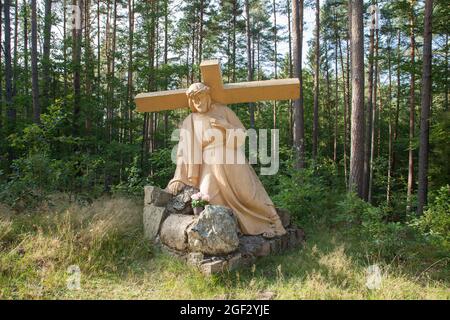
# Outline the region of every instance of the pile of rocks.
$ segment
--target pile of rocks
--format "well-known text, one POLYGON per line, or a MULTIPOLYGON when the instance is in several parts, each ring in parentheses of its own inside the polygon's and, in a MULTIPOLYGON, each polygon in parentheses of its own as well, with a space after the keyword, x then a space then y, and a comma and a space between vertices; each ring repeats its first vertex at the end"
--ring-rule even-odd
POLYGON ((287 232, 284 236, 268 239, 261 236, 250 236, 240 235, 236 219, 231 209, 222 206, 208 205, 200 215, 194 217, 191 205, 191 196, 199 191, 191 187, 184 188, 177 196, 173 196, 161 189, 153 186, 145 186, 145 204, 143 217, 144 225, 144 233, 146 238, 153 241, 165 251, 184 260, 189 264, 196 266, 205 274, 210 274, 233 270, 239 266, 252 265, 258 257, 279 253, 285 250, 301 245, 305 239, 304 231, 292 225, 289 213, 282 209, 276 209, 287 232))

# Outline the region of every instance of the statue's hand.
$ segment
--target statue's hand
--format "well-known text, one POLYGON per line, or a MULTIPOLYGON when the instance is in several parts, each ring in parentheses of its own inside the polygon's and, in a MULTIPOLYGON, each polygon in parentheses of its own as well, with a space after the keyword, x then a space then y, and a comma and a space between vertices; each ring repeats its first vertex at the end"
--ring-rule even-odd
POLYGON ((185 187, 184 183, 178 181, 170 184, 167 188, 167 189, 171 194, 176 195, 185 187))
POLYGON ((211 126, 215 128, 222 129, 230 129, 232 128, 230 124, 223 118, 214 118, 210 120, 211 126))

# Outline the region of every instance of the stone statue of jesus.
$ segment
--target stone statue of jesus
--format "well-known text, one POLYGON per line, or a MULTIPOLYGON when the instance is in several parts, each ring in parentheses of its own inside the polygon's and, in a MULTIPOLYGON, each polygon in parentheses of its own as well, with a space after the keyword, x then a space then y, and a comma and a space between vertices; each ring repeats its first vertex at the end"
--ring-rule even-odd
POLYGON ((254 170, 246 160, 241 147, 245 142, 245 129, 241 122, 234 112, 225 105, 214 103, 210 95, 210 88, 202 83, 196 83, 191 85, 187 91, 189 106, 192 112, 182 123, 177 155, 177 165, 174 177, 168 184, 167 188, 172 194, 176 194, 186 185, 196 187, 204 194, 208 194, 212 205, 221 205, 231 208, 236 216, 242 233, 246 235, 261 235, 268 238, 284 235, 286 232, 273 204, 254 170), (231 156, 234 161, 229 162, 231 156))

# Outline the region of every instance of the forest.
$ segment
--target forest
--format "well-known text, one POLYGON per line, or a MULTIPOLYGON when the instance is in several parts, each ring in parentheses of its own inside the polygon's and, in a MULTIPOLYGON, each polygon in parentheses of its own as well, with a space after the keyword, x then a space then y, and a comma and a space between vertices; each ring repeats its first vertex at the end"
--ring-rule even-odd
POLYGON ((266 290, 278 292, 276 298, 391 298, 396 299, 449 298, 450 200, 449 26, 450 0, 191 0, 0 0, 0 255, 0 298, 170 297, 189 298, 209 297, 256 298, 266 290), (242 271, 241 275, 227 274, 215 280, 203 280, 193 270, 187 283, 179 279, 184 269, 143 242, 140 220, 144 185, 166 186, 176 169, 170 158, 174 142, 171 135, 190 111, 186 109, 138 114, 134 100, 137 93, 185 88, 201 80, 200 61, 220 59, 224 83, 287 78, 300 78, 300 99, 292 101, 269 101, 231 106, 247 128, 280 129, 280 169, 277 175, 259 177, 276 205, 289 210, 309 237, 304 251, 267 259, 254 271, 242 271), (375 263, 383 266, 387 283, 376 293, 358 286, 364 277, 364 268, 375 263), (78 264, 88 279, 98 279, 83 292, 65 291, 66 268, 78 264), (119 289, 109 293, 107 279, 119 289), (147 293, 156 285, 158 294, 147 293), (135 278, 140 271, 148 278, 135 278), (284 265, 282 281, 278 268, 284 265))

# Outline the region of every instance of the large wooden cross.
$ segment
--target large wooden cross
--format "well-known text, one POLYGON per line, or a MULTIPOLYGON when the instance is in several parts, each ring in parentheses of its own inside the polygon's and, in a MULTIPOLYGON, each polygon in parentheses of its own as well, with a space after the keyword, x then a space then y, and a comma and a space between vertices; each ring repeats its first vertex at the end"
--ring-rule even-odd
MULTIPOLYGON (((245 82, 229 84, 223 84, 219 60, 209 60, 201 62, 200 66, 202 77, 202 82, 211 89, 211 98, 215 102, 226 104, 253 102, 268 100, 281 100, 298 99, 300 95, 300 86, 299 79, 283 79, 260 81, 245 82)), ((138 112, 153 112, 188 107, 188 100, 186 94, 186 89, 173 90, 138 94, 135 98, 138 112)))

